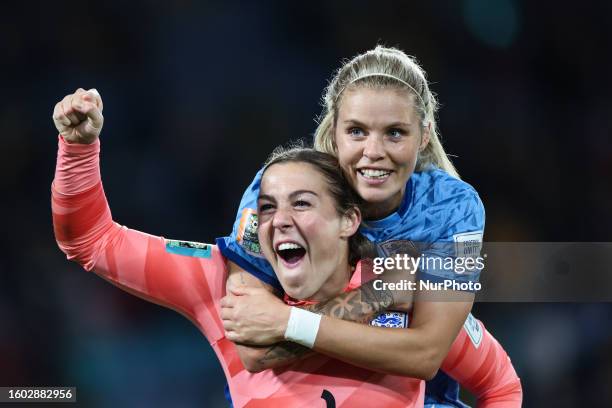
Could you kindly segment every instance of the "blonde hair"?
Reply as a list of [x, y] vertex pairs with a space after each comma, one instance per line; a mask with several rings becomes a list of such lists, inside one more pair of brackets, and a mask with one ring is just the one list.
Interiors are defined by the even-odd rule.
[[414, 57], [409, 56], [399, 49], [377, 46], [376, 48], [359, 55], [348, 61], [337, 71], [324, 92], [322, 100], [323, 108], [314, 137], [314, 149], [337, 156], [337, 147], [334, 139], [335, 123], [343, 93], [348, 89], [360, 87], [377, 88], [395, 88], [406, 89], [412, 95], [415, 108], [421, 122], [422, 130], [429, 127], [429, 143], [418, 155], [416, 167], [416, 171], [422, 171], [432, 166], [438, 167], [452, 176], [459, 178], [457, 171], [445, 152], [437, 132], [436, 115], [438, 104], [434, 94], [430, 90], [424, 72]]

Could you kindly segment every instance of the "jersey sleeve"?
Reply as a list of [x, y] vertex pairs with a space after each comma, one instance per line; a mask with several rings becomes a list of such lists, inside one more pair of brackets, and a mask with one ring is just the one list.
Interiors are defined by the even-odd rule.
[[431, 212], [437, 212], [435, 219], [443, 219], [434, 229], [436, 231], [430, 242], [420, 243], [422, 251], [422, 257], [419, 270], [421, 280], [438, 282], [451, 280], [462, 283], [478, 282], [484, 263], [480, 255], [482, 246], [485, 218], [484, 207], [478, 195], [470, 186], [459, 188], [444, 199], [443, 208], [433, 207], [425, 210]]
[[262, 281], [275, 287], [282, 290], [281, 286], [271, 266], [264, 257], [259, 244], [257, 233], [258, 224], [257, 211], [257, 202], [263, 170], [262, 168], [256, 175], [252, 182], [245, 191], [241, 200], [231, 234], [225, 237], [217, 238], [216, 243], [223, 255], [230, 260]]
[[222, 336], [222, 325], [214, 303], [224, 295], [227, 272], [224, 258], [215, 246], [170, 240], [129, 229], [114, 222], [102, 186], [99, 168], [99, 141], [89, 145], [67, 144], [60, 138], [56, 171], [52, 189], [52, 210], [55, 236], [60, 249], [66, 254], [68, 259], [76, 261], [88, 271], [92, 271], [118, 287], [145, 299], [170, 308], [186, 316], [199, 327], [211, 341]]
[[452, 345], [447, 356], [441, 366], [442, 370], [457, 381], [476, 396], [478, 401], [477, 407], [492, 408], [520, 408], [522, 404], [522, 389], [520, 380], [506, 352], [497, 340], [487, 331], [482, 323], [470, 314], [458, 336]]

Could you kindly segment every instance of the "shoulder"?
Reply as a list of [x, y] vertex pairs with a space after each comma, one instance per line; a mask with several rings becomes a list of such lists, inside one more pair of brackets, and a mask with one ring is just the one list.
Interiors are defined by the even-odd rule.
[[476, 190], [468, 183], [462, 180], [455, 178], [439, 168], [432, 168], [431, 170], [419, 172], [415, 172], [412, 177], [414, 182], [413, 191], [415, 204], [419, 204], [423, 210], [429, 209], [446, 210], [470, 209], [475, 210], [481, 207], [484, 212], [482, 202]]
[[447, 173], [437, 168], [432, 168], [431, 170], [413, 173], [413, 210], [439, 225], [445, 231], [440, 231], [441, 235], [451, 234], [470, 231], [482, 231], [484, 227], [485, 212], [483, 204], [476, 190], [471, 185], [464, 181], [451, 176]]

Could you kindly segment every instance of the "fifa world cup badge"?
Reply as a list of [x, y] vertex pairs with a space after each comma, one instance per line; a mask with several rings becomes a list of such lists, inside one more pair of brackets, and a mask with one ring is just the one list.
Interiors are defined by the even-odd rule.
[[258, 226], [258, 219], [256, 210], [249, 208], [245, 208], [242, 213], [237, 236], [237, 242], [246, 252], [254, 256], [262, 257], [261, 249], [257, 234]]

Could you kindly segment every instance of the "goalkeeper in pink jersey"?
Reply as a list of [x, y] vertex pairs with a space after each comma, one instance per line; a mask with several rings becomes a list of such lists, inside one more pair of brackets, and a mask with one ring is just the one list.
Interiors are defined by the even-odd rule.
[[[100, 133], [102, 125], [101, 100], [95, 92], [79, 90], [56, 105], [54, 116], [60, 135], [56, 173], [52, 188], [52, 205], [55, 235], [60, 248], [73, 260], [124, 290], [182, 313], [200, 329], [209, 341], [224, 369], [234, 405], [238, 407], [299, 407], [326, 406], [369, 407], [374, 400], [381, 407], [416, 407], [424, 405], [424, 381], [414, 378], [378, 373], [317, 354], [275, 370], [249, 373], [240, 362], [235, 345], [225, 338], [220, 311], [220, 300], [225, 294], [225, 285], [228, 274], [227, 262], [216, 246], [168, 240], [129, 229], [113, 222], [103, 190], [99, 170]], [[359, 284], [361, 265], [357, 231], [361, 218], [355, 199], [333, 157], [310, 149], [304, 149], [276, 158], [268, 167], [263, 179], [262, 196], [269, 227], [261, 229], [260, 238], [270, 259], [291, 250], [286, 247], [300, 246], [305, 249], [300, 262], [285, 265], [276, 271], [287, 283], [286, 290], [300, 300], [323, 301], [347, 288], [351, 282]], [[300, 332], [287, 330], [287, 338], [308, 345], [314, 340]], [[300, 309], [293, 308], [285, 318], [289, 321], [299, 318]], [[306, 311], [306, 319], [321, 317]]]

